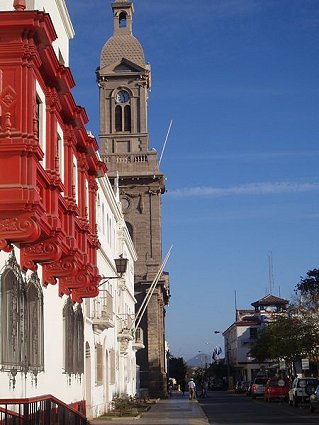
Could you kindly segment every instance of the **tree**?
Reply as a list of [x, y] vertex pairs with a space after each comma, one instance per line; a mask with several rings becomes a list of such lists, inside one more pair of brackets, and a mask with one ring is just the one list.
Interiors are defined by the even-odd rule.
[[294, 291], [297, 297], [294, 301], [294, 305], [298, 313], [302, 314], [309, 317], [318, 318], [319, 306], [319, 269], [314, 269], [307, 272], [307, 277], [301, 279], [299, 283], [295, 287]]
[[260, 331], [255, 344], [251, 350], [251, 355], [261, 362], [267, 360], [277, 360], [284, 359], [288, 365], [293, 365], [295, 361], [305, 357], [311, 357], [316, 351], [319, 338], [319, 331], [313, 326], [313, 322], [297, 315], [289, 317], [281, 316], [276, 321], [272, 322]]
[[187, 366], [183, 358], [179, 358], [171, 357], [169, 359], [169, 377], [171, 378], [175, 378], [178, 383], [181, 383], [184, 379], [185, 381], [186, 370], [187, 372]]
[[259, 362], [263, 362], [268, 359], [271, 359], [272, 354], [271, 353], [271, 348], [273, 340], [272, 334], [268, 326], [259, 331], [257, 338], [250, 351], [250, 356], [256, 358]]

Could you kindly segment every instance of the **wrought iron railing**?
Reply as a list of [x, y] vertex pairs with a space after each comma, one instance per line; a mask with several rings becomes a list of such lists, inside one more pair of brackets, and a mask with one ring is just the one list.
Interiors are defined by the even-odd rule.
[[118, 321], [118, 331], [119, 333], [126, 332], [131, 332], [132, 334], [133, 329], [133, 325], [135, 316], [134, 314], [119, 314]]
[[66, 404], [51, 395], [45, 395], [40, 397], [16, 399], [0, 399], [0, 425], [87, 425], [88, 423], [85, 414], [84, 402], [78, 404], [79, 411], [73, 407]]

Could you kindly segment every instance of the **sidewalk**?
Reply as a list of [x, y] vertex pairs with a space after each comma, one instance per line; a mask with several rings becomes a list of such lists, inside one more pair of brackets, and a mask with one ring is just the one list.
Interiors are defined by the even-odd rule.
[[142, 414], [141, 418], [114, 418], [105, 420], [97, 419], [91, 420], [89, 424], [96, 425], [105, 425], [109, 424], [128, 425], [205, 425], [209, 424], [208, 420], [197, 400], [188, 400], [188, 393], [183, 397], [181, 393], [175, 393], [168, 399], [160, 400], [152, 406], [150, 410]]

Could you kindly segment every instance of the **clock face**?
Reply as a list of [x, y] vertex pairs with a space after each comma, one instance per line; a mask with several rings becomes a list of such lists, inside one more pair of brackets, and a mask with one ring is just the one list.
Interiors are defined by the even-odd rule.
[[125, 90], [120, 90], [116, 95], [116, 101], [119, 103], [127, 103], [130, 98], [129, 93]]

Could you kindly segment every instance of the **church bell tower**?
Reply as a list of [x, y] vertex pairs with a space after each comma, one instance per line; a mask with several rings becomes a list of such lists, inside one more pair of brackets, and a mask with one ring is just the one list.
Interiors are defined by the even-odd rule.
[[[102, 159], [106, 164], [110, 181], [114, 185], [118, 177], [121, 202], [125, 219], [138, 255], [138, 259], [135, 265], [135, 296], [137, 300], [136, 310], [138, 310], [160, 267], [162, 260], [161, 225], [161, 197], [165, 190], [165, 177], [159, 170], [157, 152], [149, 147], [149, 137], [147, 124], [147, 105], [151, 82], [151, 66], [146, 63], [142, 46], [132, 33], [132, 25], [134, 9], [132, 0], [115, 0], [112, 4], [114, 27], [114, 32], [102, 48], [97, 76], [100, 98], [100, 146]], [[166, 396], [165, 349], [165, 310], [169, 297], [168, 273], [163, 273], [152, 296], [140, 325], [143, 331], [145, 348], [137, 352], [137, 362], [140, 368], [140, 378], [141, 388], [147, 389], [150, 396]]]

